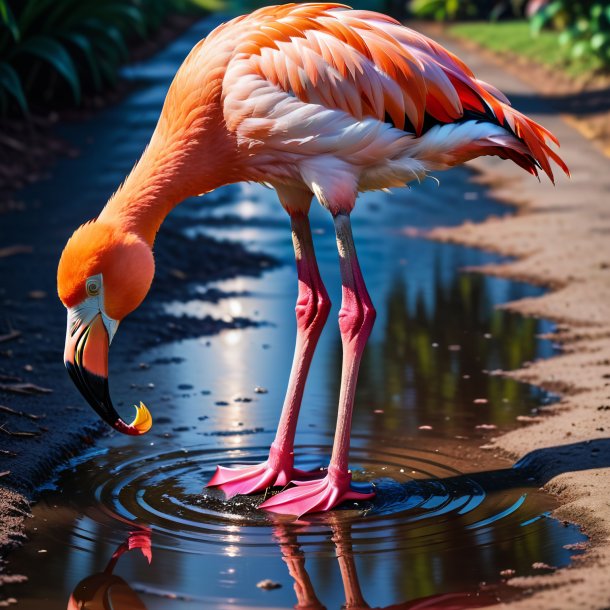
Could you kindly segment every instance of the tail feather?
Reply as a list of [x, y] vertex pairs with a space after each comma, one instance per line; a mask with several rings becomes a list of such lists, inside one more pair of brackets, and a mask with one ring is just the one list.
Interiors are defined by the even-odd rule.
[[[457, 93], [463, 110], [461, 120], [474, 120], [492, 123], [500, 126], [513, 135], [526, 147], [527, 151], [521, 151], [509, 141], [497, 147], [481, 146], [480, 154], [493, 154], [510, 159], [537, 177], [540, 168], [554, 184], [555, 179], [551, 165], [553, 161], [566, 175], [570, 175], [568, 167], [558, 154], [550, 147], [549, 143], [559, 147], [559, 141], [551, 132], [531, 119], [512, 107], [507, 97], [492, 85], [477, 79], [465, 65], [453, 55], [443, 50], [442, 68]], [[430, 115], [426, 124], [430, 127], [436, 124], [449, 123], [435, 112], [439, 104], [430, 104], [433, 100], [429, 91], [426, 112]], [[494, 152], [505, 149], [504, 155]]]
[[569, 177], [570, 173], [566, 164], [563, 160], [549, 145], [548, 141], [559, 146], [557, 138], [549, 131], [531, 119], [511, 107], [504, 105], [504, 112], [512, 131], [519, 140], [525, 144], [537, 165], [549, 178], [555, 184], [555, 179], [551, 165], [551, 160]]

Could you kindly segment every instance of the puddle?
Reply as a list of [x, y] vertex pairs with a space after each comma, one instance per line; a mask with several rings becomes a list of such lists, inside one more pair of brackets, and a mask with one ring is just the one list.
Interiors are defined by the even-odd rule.
[[[145, 438], [111, 436], [96, 441], [94, 450], [73, 460], [42, 493], [29, 526], [30, 543], [12, 555], [11, 570], [29, 576], [29, 582], [12, 588], [20, 609], [74, 608], [87, 599], [96, 607], [165, 609], [212, 608], [481, 607], [518, 594], [504, 583], [508, 574], [525, 575], [568, 565], [574, 552], [563, 547], [585, 540], [578, 530], [548, 517], [556, 501], [540, 491], [527, 472], [480, 448], [492, 435], [519, 425], [516, 417], [532, 415], [552, 398], [534, 388], [489, 373], [553, 354], [553, 344], [538, 337], [553, 328], [547, 321], [523, 318], [496, 308], [499, 304], [541, 293], [536, 287], [460, 271], [468, 267], [499, 261], [499, 257], [471, 249], [425, 241], [413, 231], [508, 213], [506, 207], [491, 200], [464, 169], [443, 174], [440, 189], [431, 181], [391, 195], [374, 193], [362, 197], [353, 216], [354, 234], [364, 275], [379, 316], [363, 359], [355, 411], [351, 464], [357, 480], [377, 486], [376, 500], [294, 522], [256, 510], [260, 497], [225, 500], [220, 492], [203, 488], [217, 465], [260, 462], [275, 432], [292, 358], [296, 288], [289, 223], [271, 191], [252, 185], [233, 186], [178, 207], [174, 221], [187, 234], [239, 242], [251, 251], [273, 255], [281, 264], [257, 277], [238, 277], [201, 286], [181, 284], [162, 306], [165, 314], [188, 320], [251, 321], [215, 335], [168, 341], [141, 353], [128, 362], [111, 361], [112, 394], [121, 410], [142, 398], [151, 409], [156, 424]], [[342, 348], [336, 321], [340, 297], [339, 271], [331, 219], [315, 204], [311, 219], [320, 267], [334, 306], [311, 369], [297, 436], [298, 467], [314, 467], [328, 461], [335, 422]], [[173, 68], [204, 31], [201, 25], [160, 55], [130, 73], [149, 84], [99, 120], [99, 132], [113, 133], [77, 162], [95, 168], [106, 144], [117, 145], [111, 165], [102, 162], [101, 179], [88, 190], [102, 201], [109, 183], [118, 184], [136, 149], [144, 147]], [[256, 587], [268, 578], [270, 589]], [[138, 330], [155, 334], [154, 326]]]

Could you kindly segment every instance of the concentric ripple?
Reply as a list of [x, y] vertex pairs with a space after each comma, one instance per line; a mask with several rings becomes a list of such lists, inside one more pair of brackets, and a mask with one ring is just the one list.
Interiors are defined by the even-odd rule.
[[[218, 553], [218, 547], [238, 546], [247, 553], [266, 554], [276, 552], [278, 533], [288, 527], [299, 536], [301, 547], [317, 553], [335, 552], [328, 544], [329, 533], [349, 528], [351, 544], [361, 552], [376, 553], [423, 549], [437, 545], [445, 550], [452, 546], [484, 544], [492, 536], [496, 544], [518, 539], [545, 517], [550, 502], [546, 496], [531, 488], [518, 471], [511, 469], [489, 473], [462, 474], [449, 464], [450, 458], [437, 452], [384, 447], [371, 454], [369, 450], [355, 447], [352, 453], [352, 462], [360, 466], [354, 470], [354, 481], [374, 486], [377, 496], [370, 502], [350, 503], [328, 514], [308, 515], [296, 521], [257, 509], [265, 496], [240, 496], [226, 501], [222, 490], [205, 488], [217, 465], [230, 466], [258, 463], [266, 459], [268, 449], [256, 446], [238, 449], [196, 448], [141, 456], [115, 451], [94, 454], [71, 465], [61, 476], [60, 487], [82, 490], [72, 499], [89, 519], [80, 522], [84, 529], [103, 524], [108, 532], [113, 532], [113, 525], [138, 523], [150, 527], [154, 533], [156, 548], [199, 554]], [[298, 447], [298, 454], [307, 456], [301, 467], [326, 462], [325, 448], [316, 446]], [[80, 536], [88, 537], [87, 532], [80, 530]]]

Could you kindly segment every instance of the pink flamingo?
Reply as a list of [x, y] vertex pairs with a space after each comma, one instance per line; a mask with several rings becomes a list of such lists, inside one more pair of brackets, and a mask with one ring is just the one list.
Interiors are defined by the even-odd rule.
[[[131, 425], [123, 421], [112, 405], [108, 388], [108, 348], [120, 321], [144, 300], [155, 273], [152, 249], [155, 236], [168, 212], [184, 198], [243, 180], [271, 184], [290, 217], [299, 285], [295, 357], [276, 437], [264, 464], [237, 469], [219, 468], [208, 485], [221, 487], [228, 495], [247, 494], [293, 482], [297, 484], [261, 504], [267, 510], [291, 514], [328, 510], [345, 500], [371, 497], [352, 490], [348, 459], [353, 402], [360, 361], [376, 315], [359, 266], [349, 218], [359, 192], [399, 186], [485, 154], [510, 159], [536, 176], [540, 167], [553, 181], [551, 159], [567, 173], [567, 167], [546, 141], [558, 142], [547, 130], [514, 109], [500, 91], [476, 78], [466, 65], [440, 45], [384, 15], [327, 3], [270, 6], [223, 24], [195, 46], [175, 76], [151, 141], [138, 163], [95, 220], [78, 228], [65, 247], [58, 269], [58, 293], [69, 312], [64, 361], [76, 385], [100, 416], [118, 431], [140, 435], [152, 426], [149, 411], [141, 404]], [[322, 479], [294, 469], [293, 454], [295, 431], [306, 378], [318, 338], [331, 306], [317, 267], [308, 218], [313, 195], [332, 215], [336, 232], [342, 282], [342, 303], [338, 318], [344, 350], [337, 425], [330, 464]]]

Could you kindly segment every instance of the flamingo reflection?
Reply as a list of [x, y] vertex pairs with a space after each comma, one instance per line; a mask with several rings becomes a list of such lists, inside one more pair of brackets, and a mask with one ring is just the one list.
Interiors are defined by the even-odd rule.
[[123, 578], [113, 574], [118, 561], [123, 554], [134, 549], [139, 549], [150, 564], [152, 559], [151, 536], [150, 529], [143, 528], [129, 534], [128, 539], [118, 546], [103, 572], [94, 574], [84, 579], [77, 584], [68, 602], [67, 610], [146, 610], [146, 606]]
[[[341, 607], [345, 609], [354, 610], [374, 609], [379, 610], [463, 610], [488, 606], [495, 604], [499, 601], [493, 593], [485, 592], [444, 593], [381, 607], [371, 607], [365, 600], [360, 584], [354, 557], [351, 532], [352, 522], [330, 512], [327, 519], [332, 532], [332, 537], [345, 596], [345, 602]], [[285, 523], [277, 522], [274, 535], [279, 544], [283, 561], [287, 564], [290, 575], [294, 581], [294, 588], [297, 599], [295, 610], [327, 610], [317, 596], [313, 584], [305, 567], [305, 555], [298, 542], [298, 526], [294, 523]]]
[[[443, 593], [381, 607], [369, 605], [365, 599], [359, 581], [353, 550], [351, 529], [352, 520], [330, 512], [327, 520], [332, 532], [331, 540], [334, 547], [346, 602], [340, 607], [351, 610], [462, 610], [485, 607], [497, 603], [498, 599], [492, 592]], [[143, 529], [131, 533], [126, 541], [117, 548], [104, 571], [87, 577], [76, 586], [69, 600], [67, 610], [146, 610], [146, 606], [125, 580], [112, 573], [120, 557], [128, 551], [138, 548], [150, 563], [152, 556], [150, 529]], [[327, 610], [316, 594], [314, 586], [305, 566], [306, 556], [299, 543], [298, 534], [306, 524], [302, 521], [289, 523], [277, 521], [274, 526], [274, 535], [293, 582], [297, 603], [293, 606], [295, 610]]]

